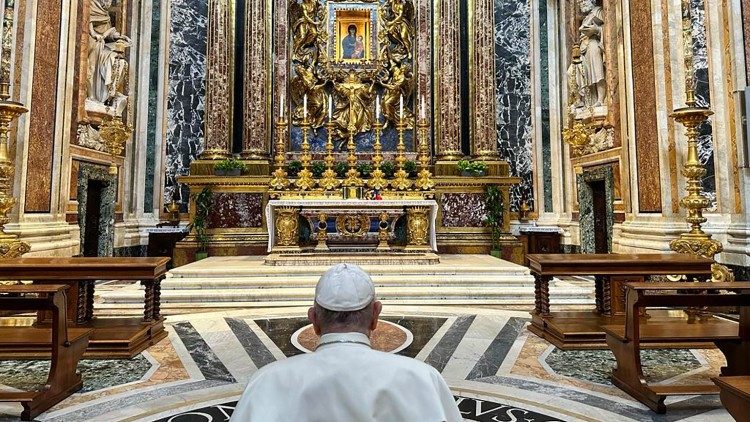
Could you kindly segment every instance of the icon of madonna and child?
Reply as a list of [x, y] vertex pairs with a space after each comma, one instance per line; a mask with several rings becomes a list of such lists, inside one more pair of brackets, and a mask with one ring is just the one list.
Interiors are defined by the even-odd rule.
[[349, 25], [347, 31], [348, 35], [343, 38], [341, 42], [342, 56], [343, 59], [349, 59], [360, 60], [365, 59], [365, 41], [363, 36], [358, 33], [358, 29], [356, 25]]

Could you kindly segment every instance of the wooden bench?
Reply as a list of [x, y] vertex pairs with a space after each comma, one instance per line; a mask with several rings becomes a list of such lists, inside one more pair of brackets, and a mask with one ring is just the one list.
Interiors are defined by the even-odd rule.
[[[74, 327], [93, 329], [85, 358], [96, 359], [131, 358], [156, 343], [167, 337], [164, 327], [164, 319], [160, 311], [160, 284], [166, 273], [169, 257], [143, 258], [114, 258], [110, 257], [82, 258], [25, 258], [0, 260], [0, 280], [31, 280], [35, 285], [56, 284], [68, 284], [67, 297], [68, 305], [67, 318]], [[144, 304], [142, 317], [104, 317], [94, 315], [94, 298], [96, 282], [103, 280], [138, 281], [144, 286]], [[0, 358], [10, 359], [19, 358], [49, 358], [49, 349], [33, 343], [20, 344], [0, 338]], [[49, 325], [49, 312], [41, 311], [38, 315], [36, 324], [42, 326]]]
[[713, 378], [714, 383], [720, 388], [720, 395], [722, 403], [733, 417], [738, 421], [746, 421], [750, 420], [750, 376], [729, 376]]
[[[664, 253], [666, 254], [533, 254], [528, 256], [530, 269], [535, 278], [535, 308], [529, 330], [562, 350], [593, 349], [607, 349], [605, 335], [601, 327], [607, 325], [624, 325], [625, 307], [623, 285], [628, 282], [637, 282], [646, 281], [652, 276], [683, 274], [702, 280], [710, 279], [712, 260], [685, 254]], [[596, 305], [595, 309], [578, 312], [556, 312], [551, 310], [549, 284], [553, 278], [567, 276], [594, 276]], [[652, 312], [652, 320], [659, 320], [668, 315], [666, 313]], [[695, 344], [690, 347], [705, 347], [706, 345]], [[652, 345], [662, 347], [666, 345]]]
[[[723, 352], [728, 364], [722, 370], [722, 376], [750, 375], [750, 282], [731, 283], [626, 283], [626, 308], [625, 325], [605, 325], [606, 340], [617, 361], [617, 368], [613, 371], [612, 380], [615, 385], [658, 413], [666, 413], [664, 401], [667, 396], [678, 395], [718, 394], [719, 390], [715, 385], [675, 386], [667, 385], [649, 386], [643, 375], [640, 354], [642, 345], [652, 343], [669, 343], [676, 347], [701, 342], [712, 342]], [[649, 307], [684, 308], [706, 306], [740, 306], [740, 323], [718, 318], [690, 322], [678, 317], [671, 321], [660, 320], [654, 323], [644, 316], [644, 310]], [[718, 290], [730, 290], [737, 294], [719, 294]]]
[[20, 417], [24, 420], [30, 420], [82, 388], [81, 376], [77, 371], [77, 366], [88, 345], [91, 329], [67, 328], [67, 300], [66, 295], [67, 285], [15, 285], [13, 286], [0, 286], [0, 310], [23, 311], [43, 310], [51, 312], [53, 321], [50, 328], [28, 327], [0, 327], [0, 338], [7, 342], [32, 343], [51, 349], [51, 363], [49, 376], [44, 386], [37, 391], [21, 392], [0, 392], [0, 402], [20, 402], [24, 408]]

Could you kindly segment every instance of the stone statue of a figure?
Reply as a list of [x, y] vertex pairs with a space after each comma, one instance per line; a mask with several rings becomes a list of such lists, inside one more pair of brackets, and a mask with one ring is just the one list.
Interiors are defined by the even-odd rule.
[[89, 26], [88, 87], [87, 104], [87, 109], [105, 109], [107, 114], [121, 113], [125, 106], [127, 98], [120, 90], [127, 77], [128, 64], [124, 56], [125, 49], [131, 45], [131, 40], [126, 36], [120, 34], [112, 24], [108, 8], [112, 7], [112, 0], [90, 0], [91, 5]]
[[604, 49], [602, 38], [604, 26], [603, 12], [600, 6], [596, 5], [595, 0], [578, 0], [579, 9], [584, 18], [579, 29], [580, 35], [580, 50], [583, 72], [583, 78], [585, 85], [585, 101], [587, 107], [601, 107], [606, 105], [606, 89]]

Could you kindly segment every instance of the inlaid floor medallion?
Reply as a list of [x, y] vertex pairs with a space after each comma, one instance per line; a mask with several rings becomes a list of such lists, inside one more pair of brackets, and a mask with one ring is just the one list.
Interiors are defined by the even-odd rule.
[[[376, 350], [392, 353], [397, 353], [405, 349], [412, 344], [414, 337], [412, 333], [406, 328], [388, 321], [380, 320], [376, 329], [371, 336], [371, 346]], [[294, 332], [291, 339], [293, 345], [298, 349], [306, 353], [309, 353], [315, 350], [319, 337], [314, 331], [312, 325], [308, 325]]]

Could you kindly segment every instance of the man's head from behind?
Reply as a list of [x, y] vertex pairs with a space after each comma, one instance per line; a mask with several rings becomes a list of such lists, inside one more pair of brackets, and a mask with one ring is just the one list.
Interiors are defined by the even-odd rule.
[[363, 269], [356, 265], [350, 264], [339, 264], [332, 267], [321, 276], [316, 287], [314, 306], [308, 310], [308, 316], [317, 335], [332, 333], [359, 332], [368, 335], [376, 328], [379, 315], [382, 309], [382, 304], [376, 299], [374, 286], [370, 277]]

